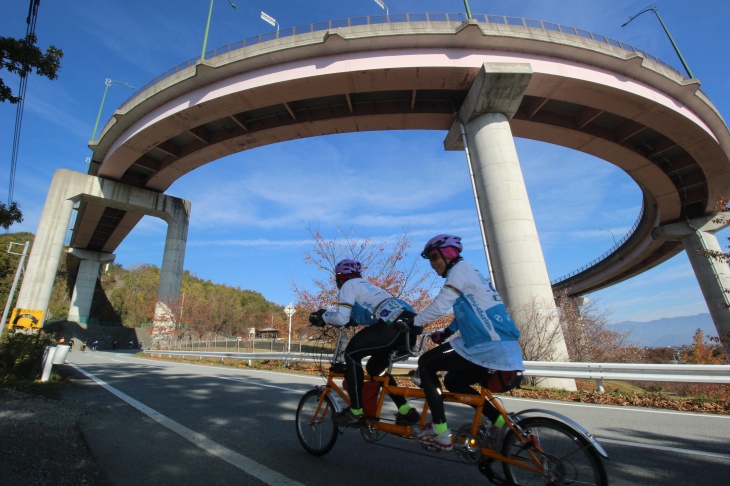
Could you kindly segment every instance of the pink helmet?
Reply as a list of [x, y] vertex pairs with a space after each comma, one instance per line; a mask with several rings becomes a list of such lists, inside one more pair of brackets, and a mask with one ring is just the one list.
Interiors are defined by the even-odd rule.
[[345, 259], [336, 264], [335, 271], [336, 276], [344, 275], [343, 276], [355, 274], [360, 274], [362, 270], [362, 265], [360, 262], [350, 259]]
[[427, 242], [421, 255], [424, 259], [428, 259], [432, 250], [448, 247], [454, 247], [460, 254], [463, 248], [461, 242], [461, 238], [457, 236], [446, 234], [441, 234], [432, 238]]

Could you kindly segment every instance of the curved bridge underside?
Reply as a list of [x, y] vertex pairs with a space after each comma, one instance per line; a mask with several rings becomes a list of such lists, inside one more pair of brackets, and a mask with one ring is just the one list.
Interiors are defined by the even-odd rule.
[[[644, 208], [638, 228], [614, 254], [593, 267], [553, 286], [556, 291], [567, 287], [572, 295], [589, 293], [639, 274], [684, 250], [681, 241], [653, 239], [652, 230], [665, 224], [710, 216], [719, 197], [730, 195], [730, 134], [719, 113], [699, 89], [699, 83], [635, 53], [586, 38], [525, 27], [481, 23], [417, 22], [341, 28], [287, 37], [230, 52], [189, 67], [139, 93], [114, 113], [97, 144], [91, 144], [94, 155], [89, 174], [160, 192], [196, 168], [230, 154], [278, 142], [335, 133], [380, 130], [449, 130], [479, 68], [486, 62], [529, 63], [534, 74], [510, 126], [515, 136], [561, 145], [599, 157], [629, 173], [643, 191]], [[112, 253], [142, 216], [86, 203], [81, 206], [71, 242], [72, 247]]]

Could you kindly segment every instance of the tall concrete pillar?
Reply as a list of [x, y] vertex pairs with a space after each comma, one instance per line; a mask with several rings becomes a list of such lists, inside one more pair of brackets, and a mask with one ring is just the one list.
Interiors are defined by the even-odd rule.
[[179, 199], [174, 199], [167, 209], [167, 220], [168, 226], [161, 270], [157, 302], [155, 308], [155, 324], [151, 332], [153, 343], [158, 340], [165, 332], [169, 331], [173, 323], [171, 317], [171, 305], [177, 301], [180, 293], [189, 220], [190, 206], [189, 202]]
[[[485, 63], [473, 84], [445, 141], [446, 150], [464, 149], [463, 135], [459, 132], [464, 129], [479, 212], [496, 286], [508, 307], [513, 313], [522, 333], [539, 333], [544, 345], [549, 346], [549, 360], [568, 361], [567, 350], [559, 323], [551, 286], [510, 127], [509, 120], [517, 111], [532, 74], [529, 64]], [[571, 379], [547, 379], [540, 385], [575, 390], [575, 382]], [[540, 315], [541, 325], [538, 329], [521, 314]]]
[[68, 320], [78, 322], [82, 328], [86, 328], [86, 324], [88, 320], [96, 285], [99, 278], [101, 264], [114, 261], [115, 255], [111, 254], [78, 249], [72, 249], [68, 252], [81, 260], [79, 266], [69, 309]]
[[[152, 191], [59, 168], [54, 174], [29, 259], [17, 303], [17, 307], [47, 311], [52, 288], [74, 204], [83, 201], [89, 201], [100, 205], [162, 218], [168, 223], [168, 230], [160, 284], [158, 288], [158, 299], [168, 301], [176, 299], [180, 288], [190, 209], [190, 202]], [[94, 273], [92, 264], [83, 271]]]
[[64, 240], [74, 206], [74, 201], [68, 197], [70, 179], [57, 171], [51, 183], [39, 224], [30, 253], [16, 304], [20, 308], [47, 311], [53, 285], [64, 246]]
[[719, 337], [723, 339], [723, 345], [726, 351], [730, 353], [730, 294], [730, 268], [726, 262], [708, 256], [708, 252], [722, 255], [723, 251], [714, 233], [723, 227], [721, 222], [712, 217], [707, 217], [690, 221], [665, 225], [654, 230], [653, 237], [661, 239], [681, 240], [693, 269]]

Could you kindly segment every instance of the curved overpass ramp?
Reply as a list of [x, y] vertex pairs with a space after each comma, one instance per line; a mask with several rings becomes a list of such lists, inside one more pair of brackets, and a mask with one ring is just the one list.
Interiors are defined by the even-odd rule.
[[[730, 194], [730, 135], [724, 121], [694, 80], [688, 80], [673, 69], [630, 46], [578, 30], [508, 19], [479, 16], [467, 23], [425, 15], [417, 21], [340, 27], [292, 35], [236, 49], [173, 71], [137, 93], [113, 114], [98, 142], [90, 145], [94, 153], [90, 174], [163, 193], [178, 178], [207, 163], [230, 154], [281, 141], [342, 132], [408, 129], [449, 130], [481, 66], [485, 63], [529, 63], [533, 73], [510, 123], [513, 135], [560, 145], [599, 157], [629, 173], [643, 191], [643, 210], [633, 233], [608, 259], [553, 285], [556, 290], [567, 288], [575, 295], [591, 292], [634, 276], [666, 260], [685, 249], [680, 237], [655, 238], [658, 227], [712, 215], [717, 199]], [[111, 253], [141, 218], [139, 214], [82, 203], [71, 243], [72, 247]]]
[[[556, 290], [567, 288], [572, 295], [588, 293], [626, 279], [671, 258], [685, 247], [679, 238], [655, 238], [658, 227], [712, 215], [717, 198], [730, 194], [730, 135], [723, 119], [699, 88], [699, 83], [629, 46], [585, 32], [523, 21], [521, 25], [508, 19], [479, 16], [467, 23], [426, 15], [418, 21], [339, 27], [287, 36], [236, 49], [167, 73], [162, 79], [140, 91], [116, 111], [96, 144], [90, 174], [163, 193], [174, 181], [206, 163], [236, 152], [286, 140], [343, 132], [409, 129], [448, 130], [478, 71], [484, 63], [528, 63], [534, 72], [510, 124], [513, 135], [569, 147], [602, 158], [627, 172], [641, 188], [645, 203], [634, 232], [615, 253], [588, 269], [553, 284]], [[142, 215], [83, 203], [71, 243], [76, 248], [112, 253]]]

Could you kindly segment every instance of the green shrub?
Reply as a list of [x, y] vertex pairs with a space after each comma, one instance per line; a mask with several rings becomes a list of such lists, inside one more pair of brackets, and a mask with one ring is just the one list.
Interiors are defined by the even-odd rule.
[[46, 347], [53, 344], [52, 339], [44, 333], [27, 334], [16, 332], [6, 332], [0, 340], [0, 375], [4, 381], [8, 379], [32, 381], [40, 377], [42, 370], [42, 361]]

